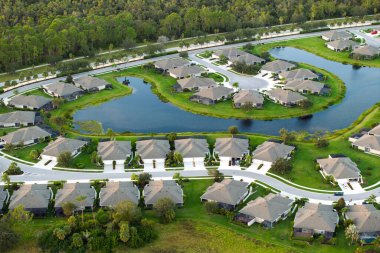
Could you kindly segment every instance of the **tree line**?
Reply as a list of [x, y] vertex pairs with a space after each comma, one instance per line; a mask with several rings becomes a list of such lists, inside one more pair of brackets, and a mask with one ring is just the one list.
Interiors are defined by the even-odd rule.
[[309, 20], [353, 16], [362, 16], [368, 14], [376, 14], [380, 8], [379, 0], [278, 0], [268, 2], [263, 0], [240, 0], [236, 1], [220, 0], [183, 0], [179, 1], [149, 0], [101, 0], [89, 1], [85, 0], [69, 1], [51, 0], [53, 1], [41, 0], [25, 1], [19, 0], [5, 0], [0, 2], [0, 71], [12, 71], [23, 66], [27, 66], [44, 62], [53, 63], [65, 58], [69, 58], [77, 56], [90, 56], [101, 49], [107, 50], [136, 42], [156, 41], [161, 34], [171, 39], [194, 36], [199, 36], [210, 33], [229, 32], [241, 28], [270, 26], [291, 23], [302, 23]]

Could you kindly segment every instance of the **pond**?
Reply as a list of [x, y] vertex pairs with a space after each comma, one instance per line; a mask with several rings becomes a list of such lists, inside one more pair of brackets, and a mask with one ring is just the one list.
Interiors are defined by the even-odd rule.
[[[334, 105], [323, 111], [314, 114], [312, 118], [301, 120], [297, 118], [272, 120], [273, 121], [225, 119], [199, 115], [185, 111], [169, 103], [162, 102], [156, 95], [152, 93], [149, 84], [144, 84], [143, 79], [128, 77], [130, 84], [134, 91], [132, 95], [120, 98], [95, 106], [88, 107], [77, 111], [74, 115], [74, 121], [82, 121], [95, 120], [100, 122], [104, 129], [111, 128], [117, 132], [153, 133], [170, 132], [204, 132], [225, 131], [230, 125], [236, 125], [241, 132], [252, 132], [273, 135], [277, 135], [281, 128], [297, 131], [302, 130], [313, 132], [318, 130], [331, 131], [343, 128], [348, 126], [359, 117], [361, 113], [380, 101], [380, 69], [367, 67], [355, 69], [350, 65], [346, 65], [328, 60], [304, 51], [292, 48], [275, 48], [270, 53], [277, 58], [291, 61], [307, 63], [328, 70], [342, 79], [347, 87], [346, 96], [340, 104]], [[120, 77], [119, 82], [125, 79]]]

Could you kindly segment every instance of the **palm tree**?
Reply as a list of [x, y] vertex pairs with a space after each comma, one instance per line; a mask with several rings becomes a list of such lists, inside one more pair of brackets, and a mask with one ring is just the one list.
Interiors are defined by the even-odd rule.
[[370, 204], [372, 204], [377, 203], [376, 196], [373, 194], [371, 194], [365, 201]]
[[84, 224], [84, 212], [85, 206], [84, 206], [87, 196], [83, 195], [81, 195], [77, 197], [76, 200], [76, 201], [80, 203], [81, 205], [80, 204], [81, 212], [82, 224]]
[[359, 239], [359, 235], [356, 227], [354, 224], [352, 224], [348, 226], [345, 231], [345, 237], [350, 240], [351, 240], [350, 245], [354, 244], [353, 243]]
[[108, 128], [106, 133], [107, 135], [107, 137], [108, 135], [111, 140], [113, 139], [115, 135], [114, 131], [110, 128]]
[[10, 178], [8, 174], [4, 172], [2, 175], [1, 180], [3, 182], [6, 184], [8, 189], [9, 189], [10, 183]]

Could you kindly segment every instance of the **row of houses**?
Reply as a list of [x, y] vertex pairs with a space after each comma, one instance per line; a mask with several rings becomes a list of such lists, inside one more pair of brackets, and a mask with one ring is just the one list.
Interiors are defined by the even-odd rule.
[[380, 48], [370, 45], [365, 45], [361, 46], [358, 42], [351, 40], [355, 37], [353, 34], [346, 31], [329, 31], [320, 35], [326, 42], [327, 40], [326, 46], [330, 49], [337, 52], [346, 51], [352, 51], [350, 56], [355, 59], [359, 59], [370, 60], [376, 58], [380, 56]]
[[[268, 195], [249, 201], [243, 208], [238, 211], [234, 218], [235, 221], [241, 222], [249, 226], [257, 223], [267, 228], [273, 228], [278, 222], [287, 218], [289, 214], [296, 209], [294, 201], [279, 194], [269, 193]], [[339, 222], [339, 218], [338, 214], [331, 205], [327, 205], [311, 203], [307, 203], [302, 207], [298, 208], [294, 219], [293, 232], [293, 236], [298, 237], [311, 237], [315, 235], [323, 235], [328, 239], [333, 237], [337, 226]], [[245, 182], [228, 179], [224, 179], [221, 183], [215, 183], [209, 187], [201, 197], [201, 202], [216, 202], [220, 208], [232, 211], [249, 196], [249, 184]], [[373, 240], [380, 236], [380, 210], [378, 210], [372, 205], [368, 204], [351, 206], [350, 207], [344, 218], [349, 219], [356, 225], [361, 240]]]
[[[202, 72], [196, 74], [192, 74], [178, 80], [173, 89], [178, 92], [190, 91], [195, 92], [189, 100], [207, 105], [212, 105], [224, 100], [233, 98], [233, 104], [235, 108], [240, 108], [247, 104], [256, 108], [262, 108], [264, 101], [264, 96], [277, 103], [287, 106], [292, 106], [297, 105], [302, 101], [308, 99], [298, 93], [321, 95], [326, 93], [327, 89], [325, 84], [315, 81], [319, 76], [313, 72], [307, 69], [293, 69], [297, 65], [281, 60], [275, 60], [264, 64], [261, 71], [265, 74], [276, 75], [280, 78], [287, 81], [285, 85], [281, 88], [277, 88], [266, 92], [262, 94], [254, 90], [241, 90], [237, 92], [233, 89], [219, 85], [212, 79], [199, 76]], [[187, 67], [198, 67], [196, 66], [181, 65], [190, 63], [182, 58], [174, 58], [155, 62], [155, 67], [163, 71], [167, 71], [172, 76], [173, 71], [187, 69]], [[245, 52], [235, 49], [228, 49], [220, 51], [216, 51], [215, 57], [220, 57], [223, 52], [229, 55], [239, 55], [239, 52]]]
[[[51, 84], [45, 85], [42, 87], [45, 92], [51, 96], [65, 99], [69, 101], [76, 99], [80, 96], [86, 92], [90, 92], [99, 91], [108, 88], [112, 87], [109, 83], [102, 79], [90, 76], [84, 76], [73, 80], [74, 84], [75, 85], [71, 84], [62, 82], [56, 82]], [[53, 109], [52, 99], [43, 96], [33, 95], [26, 95], [20, 94], [3, 101], [7, 106], [19, 109], [35, 110], [49, 110]]]
[[[92, 187], [90, 183], [65, 183], [62, 188], [57, 190], [55, 196], [47, 184], [24, 184], [9, 197], [7, 191], [0, 187], [0, 204], [3, 205], [9, 198], [9, 209], [12, 210], [21, 205], [28, 211], [32, 212], [34, 215], [41, 216], [47, 213], [50, 204], [53, 200], [55, 213], [62, 216], [64, 205], [69, 202], [75, 205], [76, 210], [94, 209], [94, 201], [99, 198], [99, 207], [115, 208], [118, 203], [125, 201], [129, 201], [139, 205], [141, 196], [140, 191], [134, 183], [129, 181], [115, 182], [111, 181], [106, 183], [105, 187], [101, 188], [98, 197], [96, 190]], [[183, 206], [183, 192], [181, 187], [174, 181], [169, 180], [167, 181], [157, 180], [159, 181], [150, 181], [144, 188], [142, 194], [146, 208], [152, 208], [155, 203], [160, 199], [165, 197], [171, 199], [177, 206]]]
[[227, 57], [228, 65], [230, 65], [238, 63], [244, 63], [247, 65], [256, 65], [263, 64], [267, 61], [266, 60], [255, 55], [246, 52], [236, 48], [226, 48], [228, 49], [224, 49], [218, 50], [212, 53], [212, 57], [215, 58], [219, 59], [223, 57]]

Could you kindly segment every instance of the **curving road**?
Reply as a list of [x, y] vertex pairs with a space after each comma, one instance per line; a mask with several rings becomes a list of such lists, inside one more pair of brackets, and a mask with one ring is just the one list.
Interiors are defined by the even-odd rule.
[[[34, 183], [58, 180], [73, 181], [85, 181], [99, 179], [122, 180], [129, 180], [132, 173], [130, 172], [125, 173], [77, 172], [50, 170], [42, 169], [19, 163], [19, 165], [25, 174], [18, 176], [11, 176], [11, 182], [23, 182]], [[278, 180], [278, 179], [251, 171], [228, 169], [219, 170], [227, 176], [232, 176], [236, 178], [242, 178], [246, 181], [252, 181], [257, 180], [273, 187], [291, 198], [307, 198], [314, 202], [331, 203], [341, 198], [330, 193], [321, 193], [300, 189]], [[380, 197], [380, 187], [371, 190], [359, 193], [347, 194], [344, 197], [347, 203], [361, 203], [372, 194]], [[300, 34], [260, 40], [252, 42], [254, 44], [309, 37], [321, 34], [321, 32], [310, 34]], [[43, 85], [66, 79], [62, 77], [39, 82], [22, 87], [16, 89], [20, 92], [23, 92], [31, 89], [40, 87]], [[192, 177], [207, 176], [207, 170], [190, 170], [188, 171], [181, 171], [181, 175], [188, 177]], [[116, 67], [107, 67], [100, 69], [94, 70], [84, 73], [77, 74], [73, 76], [75, 78], [91, 74], [98, 74], [109, 71], [113, 71]], [[154, 178], [171, 178], [176, 171], [156, 171], [150, 172]], [[153, 61], [152, 59], [147, 59], [134, 62], [119, 64], [116, 68], [127, 68], [147, 63]], [[2, 173], [9, 165], [12, 161], [0, 155], [0, 172]], [[241, 46], [247, 43], [241, 43], [240, 44], [226, 45], [207, 48], [213, 50]], [[0, 94], [0, 99], [8, 97], [14, 94], [14, 90]], [[165, 59], [174, 57], [177, 55], [168, 55], [156, 58], [153, 60]], [[195, 54], [205, 50], [204, 48], [192, 51]], [[356, 31], [359, 28], [345, 28], [344, 30]]]

